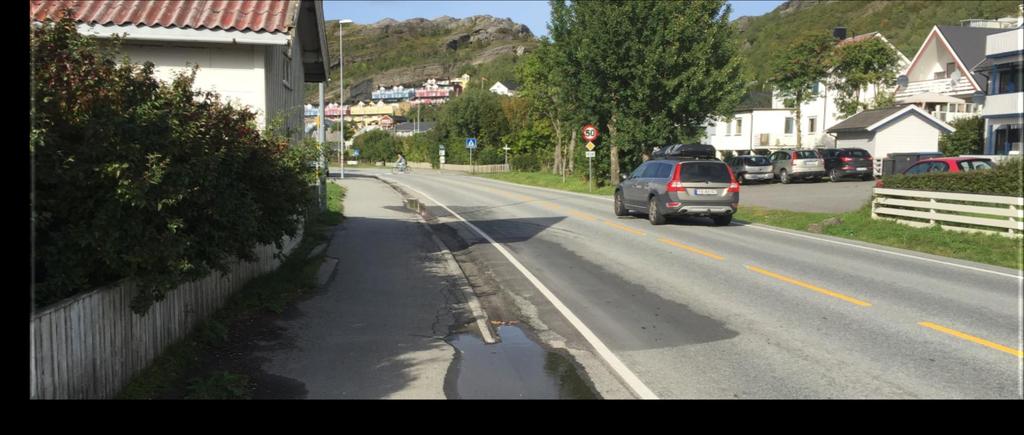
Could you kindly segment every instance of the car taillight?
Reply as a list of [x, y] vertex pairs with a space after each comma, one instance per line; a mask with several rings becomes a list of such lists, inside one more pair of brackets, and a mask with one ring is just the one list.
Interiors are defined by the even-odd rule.
[[845, 162], [849, 162], [854, 161], [854, 159], [850, 157], [842, 157], [841, 156], [840, 161]]
[[798, 158], [797, 154], [796, 152], [792, 152], [791, 155], [791, 159], [793, 160], [797, 160]]
[[728, 190], [729, 193], [739, 193], [740, 190], [740, 186], [737, 181], [735, 177], [734, 173], [729, 166], [726, 166], [730, 176], [730, 184]]
[[685, 192], [686, 190], [683, 184], [680, 180], [681, 165], [677, 164], [675, 167], [672, 178], [666, 186], [666, 190], [669, 192]]

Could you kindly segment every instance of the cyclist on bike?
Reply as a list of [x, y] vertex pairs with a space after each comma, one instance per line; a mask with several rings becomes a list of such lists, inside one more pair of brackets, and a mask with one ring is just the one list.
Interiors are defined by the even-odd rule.
[[405, 172], [405, 171], [407, 164], [406, 160], [403, 154], [402, 153], [398, 153], [398, 159], [396, 163], [396, 168], [401, 172]]

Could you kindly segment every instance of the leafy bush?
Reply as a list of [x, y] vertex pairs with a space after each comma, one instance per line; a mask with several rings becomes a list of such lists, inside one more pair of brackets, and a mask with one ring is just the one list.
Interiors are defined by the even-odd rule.
[[883, 183], [886, 188], [951, 192], [1022, 197], [1022, 158], [1014, 158], [995, 166], [992, 170], [983, 170], [960, 173], [929, 173], [914, 175], [891, 175], [883, 178]]
[[984, 133], [984, 121], [979, 117], [970, 117], [956, 120], [950, 125], [956, 129], [953, 133], [942, 135], [939, 140], [939, 149], [944, 155], [951, 156], [978, 154], [983, 153]]
[[397, 154], [402, 151], [402, 142], [395, 136], [391, 133], [383, 130], [374, 130], [359, 136], [353, 141], [353, 147], [359, 149], [361, 158], [371, 162], [392, 162], [397, 161]]
[[31, 29], [31, 109], [30, 153], [33, 161], [34, 193], [32, 200], [34, 232], [35, 302], [39, 307], [122, 278], [135, 278], [139, 291], [131, 306], [140, 313], [175, 286], [202, 277], [215, 270], [227, 271], [233, 257], [254, 261], [257, 245], [281, 242], [283, 236], [295, 235], [301, 216], [309, 205], [310, 152], [309, 146], [290, 147], [286, 139], [259, 133], [253, 112], [221, 103], [217, 94], [192, 90], [196, 70], [176, 76], [168, 85], [154, 79], [152, 62], [141, 66], [113, 61], [119, 42], [116, 38], [110, 47], [102, 49], [94, 39], [79, 34], [69, 12], [62, 20]]

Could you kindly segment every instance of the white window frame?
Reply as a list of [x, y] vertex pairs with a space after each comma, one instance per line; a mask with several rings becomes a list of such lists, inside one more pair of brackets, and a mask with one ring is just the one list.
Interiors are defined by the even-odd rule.
[[817, 133], [816, 116], [810, 116], [812, 117], [808, 117], [808, 133]]
[[793, 135], [795, 127], [795, 117], [784, 117], [784, 135]]
[[742, 133], [742, 119], [737, 117], [736, 122], [736, 128], [735, 135], [739, 137]]

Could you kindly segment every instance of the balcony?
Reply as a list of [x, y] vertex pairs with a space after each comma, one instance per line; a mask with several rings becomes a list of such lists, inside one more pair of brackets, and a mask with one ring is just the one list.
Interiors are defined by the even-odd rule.
[[896, 94], [897, 99], [929, 92], [948, 95], [960, 95], [973, 93], [974, 89], [968, 78], [962, 77], [953, 86], [950, 79], [944, 78], [922, 81], [910, 82], [907, 87], [899, 89]]
[[992, 116], [1019, 115], [1024, 114], [1024, 92], [1019, 92], [1015, 93], [1010, 93], [985, 96], [985, 106], [981, 114], [983, 116]]

